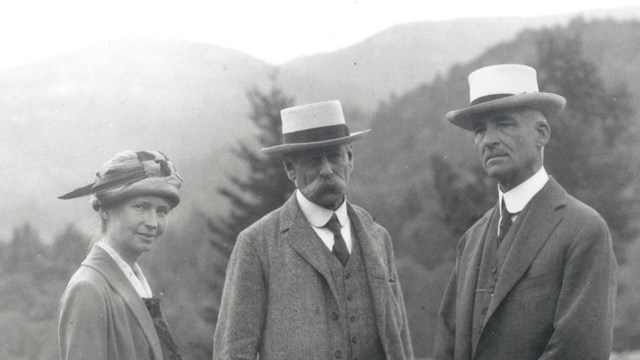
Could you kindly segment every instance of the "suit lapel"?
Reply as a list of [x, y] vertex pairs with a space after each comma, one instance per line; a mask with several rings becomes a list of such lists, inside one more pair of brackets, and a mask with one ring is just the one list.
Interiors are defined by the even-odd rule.
[[366, 270], [370, 281], [373, 278], [388, 281], [389, 277], [386, 256], [387, 254], [385, 245], [382, 239], [369, 231], [373, 226], [368, 219], [363, 218], [358, 215], [350, 204], [347, 204], [347, 211], [357, 240], [360, 246], [364, 259], [363, 259]]
[[376, 317], [376, 321], [382, 344], [387, 354], [391, 353], [390, 351], [389, 336], [386, 335], [387, 326], [386, 321], [387, 299], [391, 295], [387, 293], [389, 287], [388, 281], [397, 281], [397, 279], [391, 279], [388, 267], [386, 264], [388, 261], [386, 247], [384, 242], [379, 236], [369, 231], [374, 227], [370, 220], [359, 216], [352, 206], [348, 203], [348, 213], [355, 235], [355, 241], [357, 241], [360, 247], [369, 285]]
[[112, 287], [122, 298], [134, 315], [142, 329], [151, 347], [156, 359], [162, 359], [162, 352], [160, 342], [151, 317], [144, 303], [122, 271], [108, 253], [98, 246], [93, 246], [89, 255], [82, 265], [92, 268], [101, 273]]
[[563, 219], [554, 211], [566, 203], [566, 191], [553, 179], [549, 179], [548, 183], [534, 197], [528, 206], [530, 208], [523, 213], [523, 221], [511, 247], [508, 252], [497, 282], [493, 299], [488, 310], [487, 319], [490, 318], [504, 298], [517, 283], [531, 265], [557, 225]]
[[332, 292], [337, 300], [337, 292], [331, 274], [329, 266], [325, 258], [322, 254], [328, 250], [306, 219], [299, 207], [294, 193], [285, 204], [281, 215], [280, 228], [280, 232], [291, 247], [317, 271], [321, 274], [329, 285]]
[[458, 338], [463, 339], [469, 339], [463, 343], [468, 344], [466, 350], [470, 355], [472, 352], [472, 342], [473, 312], [479, 272], [484, 246], [490, 229], [494, 228], [495, 223], [497, 223], [497, 213], [496, 206], [483, 217], [482, 223], [478, 224], [477, 231], [481, 231], [481, 235], [478, 237], [471, 235], [467, 239], [479, 239], [472, 244], [467, 244], [468, 252], [466, 250], [461, 259], [462, 264], [459, 267], [459, 271], [464, 271], [464, 274], [458, 274], [458, 279], [462, 279], [461, 290], [461, 294], [458, 298], [461, 302], [457, 307], [460, 311], [457, 322], [456, 327], [461, 334]]

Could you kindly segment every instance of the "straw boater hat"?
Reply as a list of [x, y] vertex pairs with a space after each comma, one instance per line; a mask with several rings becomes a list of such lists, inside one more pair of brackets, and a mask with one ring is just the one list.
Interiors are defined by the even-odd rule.
[[475, 116], [484, 113], [523, 107], [536, 109], [542, 112], [547, 118], [555, 116], [562, 112], [566, 102], [565, 98], [554, 93], [539, 92], [535, 69], [526, 65], [510, 64], [503, 64], [484, 67], [472, 72], [468, 78], [470, 93], [470, 106], [462, 109], [448, 112], [445, 116], [452, 123], [466, 130], [472, 130], [472, 121]]
[[279, 145], [263, 148], [263, 152], [270, 155], [279, 155], [321, 147], [345, 144], [362, 138], [369, 133], [370, 129], [362, 131], [351, 133], [346, 125], [340, 101], [334, 100], [286, 108], [281, 111], [283, 143]]
[[92, 205], [95, 211], [136, 196], [149, 195], [159, 196], [168, 200], [173, 208], [180, 202], [178, 191], [183, 182], [172, 163], [163, 153], [156, 151], [141, 151], [135, 152], [127, 150], [117, 154], [114, 158], [107, 161], [99, 171], [95, 174], [93, 183], [82, 187], [59, 197], [59, 199], [71, 199], [89, 195], [92, 195]]

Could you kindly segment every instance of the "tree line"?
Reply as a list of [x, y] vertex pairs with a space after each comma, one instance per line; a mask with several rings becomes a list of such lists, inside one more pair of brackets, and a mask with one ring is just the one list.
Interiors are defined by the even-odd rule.
[[[471, 63], [454, 66], [448, 74], [401, 96], [395, 96], [380, 104], [369, 125], [374, 130], [369, 138], [355, 148], [355, 169], [350, 198], [356, 203], [362, 203], [392, 235], [416, 353], [420, 358], [430, 355], [436, 313], [451, 267], [457, 240], [467, 228], [495, 203], [496, 184], [484, 174], [477, 160], [460, 154], [474, 149], [460, 145], [464, 140], [448, 138], [449, 146], [428, 147], [419, 131], [429, 119], [438, 122], [446, 111], [467, 100], [465, 93], [456, 81], [480, 66], [501, 62], [523, 62], [536, 67], [541, 90], [557, 93], [567, 98], [567, 108], [561, 116], [551, 122], [552, 138], [544, 153], [547, 171], [574, 195], [599, 211], [610, 226], [620, 267], [617, 315], [614, 344], [616, 350], [640, 349], [640, 329], [636, 325], [640, 317], [640, 243], [640, 196], [636, 178], [640, 173], [638, 122], [633, 96], [625, 85], [609, 86], [598, 66], [585, 58], [583, 35], [589, 24], [578, 19], [565, 27], [523, 32], [512, 42], [498, 45]], [[185, 359], [207, 359], [211, 357], [211, 340], [216, 321], [227, 261], [239, 232], [268, 212], [280, 206], [294, 190], [279, 159], [263, 156], [258, 149], [280, 143], [280, 109], [294, 105], [296, 99], [275, 85], [270, 89], [248, 91], [251, 109], [248, 117], [258, 131], [255, 137], [240, 143], [231, 150], [246, 170], [230, 176], [212, 201], [225, 201], [230, 209], [216, 218], [189, 208], [186, 222], [172, 224], [156, 249], [141, 260], [155, 294], [163, 298], [165, 312]], [[67, 281], [87, 254], [90, 238], [70, 223], [50, 244], [44, 244], [33, 224], [23, 224], [15, 228], [11, 238], [0, 245], [0, 358], [23, 359], [57, 359], [57, 305]]]

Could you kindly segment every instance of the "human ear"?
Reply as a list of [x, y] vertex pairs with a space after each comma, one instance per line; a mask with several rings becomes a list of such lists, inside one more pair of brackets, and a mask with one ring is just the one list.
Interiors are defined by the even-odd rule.
[[550, 139], [550, 135], [551, 131], [549, 126], [546, 122], [542, 121], [536, 124], [536, 144], [541, 148], [545, 146], [549, 141]]
[[110, 217], [110, 213], [109, 210], [105, 209], [102, 206], [98, 211], [101, 218], [102, 219], [105, 221], [109, 221]]
[[352, 148], [350, 144], [349, 145], [347, 149], [347, 156], [348, 158], [350, 171], [353, 171], [354, 165], [354, 160]]
[[296, 176], [296, 172], [293, 163], [292, 159], [289, 157], [283, 157], [282, 161], [283, 165], [288, 177], [291, 181], [295, 182]]

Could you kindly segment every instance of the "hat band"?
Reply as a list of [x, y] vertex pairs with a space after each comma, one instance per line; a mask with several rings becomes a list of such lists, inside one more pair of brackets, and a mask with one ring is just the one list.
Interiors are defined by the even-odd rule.
[[504, 93], [506, 94], [494, 94], [482, 96], [473, 100], [470, 104], [471, 106], [495, 100], [515, 95], [513, 94], [508, 93], [510, 94]]
[[112, 165], [101, 175], [100, 171], [96, 174], [94, 183], [84, 186], [59, 197], [61, 199], [71, 199], [83, 196], [102, 193], [123, 186], [132, 184], [147, 178], [164, 178], [175, 177], [182, 182], [173, 165], [163, 153], [157, 152], [165, 158], [162, 158], [148, 151], [137, 151], [135, 156], [125, 160], [117, 165]]
[[309, 129], [283, 134], [283, 144], [316, 142], [319, 141], [330, 140], [349, 136], [349, 130], [347, 126], [343, 124], [335, 125]]

